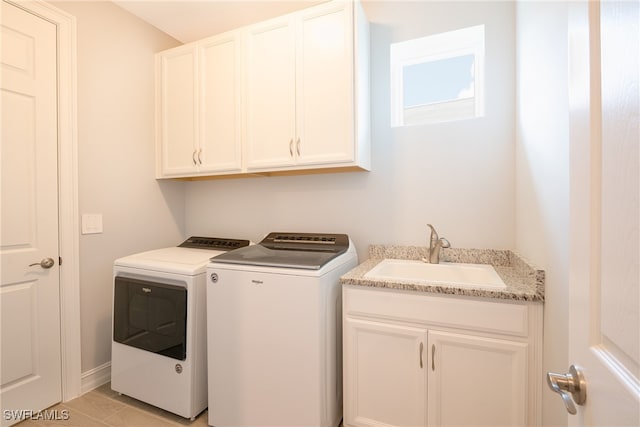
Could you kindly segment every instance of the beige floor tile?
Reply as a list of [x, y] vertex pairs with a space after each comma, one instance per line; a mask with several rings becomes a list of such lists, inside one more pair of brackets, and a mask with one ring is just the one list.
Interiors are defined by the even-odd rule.
[[58, 427], [62, 426], [67, 427], [107, 427], [108, 425], [93, 418], [77, 410], [70, 408], [63, 404], [60, 404], [46, 410], [47, 416], [56, 418], [58, 419], [46, 419], [36, 418], [24, 421], [17, 426], [21, 427]]
[[194, 421], [185, 418], [181, 418], [177, 420], [178, 424], [187, 426], [196, 427], [203, 427], [208, 426], [208, 410], [205, 409], [202, 413], [198, 415]]
[[147, 413], [174, 423], [181, 423], [183, 419], [189, 422], [189, 420], [170, 412], [149, 404], [145, 402], [132, 398], [128, 396], [116, 393], [112, 398], [113, 400]]
[[125, 404], [111, 398], [103, 394], [95, 392], [89, 392], [82, 396], [71, 401], [65, 403], [65, 405], [75, 412], [80, 412], [95, 419], [102, 420], [112, 415], [125, 408]]
[[93, 390], [89, 393], [94, 393], [103, 395], [107, 397], [112, 397], [117, 395], [119, 394], [115, 391], [111, 389], [111, 382], [107, 382], [109, 383], [104, 384]]
[[104, 419], [104, 422], [109, 425], [115, 427], [175, 427], [177, 424], [168, 420], [165, 420], [151, 413], [127, 406], [122, 410]]

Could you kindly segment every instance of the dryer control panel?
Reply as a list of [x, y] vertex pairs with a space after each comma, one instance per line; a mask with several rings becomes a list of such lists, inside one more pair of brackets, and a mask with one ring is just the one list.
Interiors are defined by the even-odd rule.
[[249, 240], [243, 240], [222, 238], [191, 236], [177, 247], [182, 247], [200, 249], [223, 250], [231, 250], [249, 246], [250, 242]]

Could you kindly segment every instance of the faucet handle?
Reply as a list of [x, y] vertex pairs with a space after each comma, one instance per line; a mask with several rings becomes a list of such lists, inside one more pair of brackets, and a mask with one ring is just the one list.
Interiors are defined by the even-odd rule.
[[442, 243], [441, 247], [444, 248], [450, 248], [451, 246], [450, 242], [445, 238], [443, 237], [439, 239]]
[[432, 241], [436, 241], [439, 239], [438, 234], [433, 225], [432, 224], [428, 224], [426, 225], [430, 228], [431, 232], [430, 240]]

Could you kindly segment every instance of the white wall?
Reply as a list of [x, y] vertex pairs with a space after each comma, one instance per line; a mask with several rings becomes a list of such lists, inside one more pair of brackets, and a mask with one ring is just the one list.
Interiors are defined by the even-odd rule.
[[[516, 201], [516, 249], [546, 271], [544, 323], [544, 371], [565, 372], [568, 368], [569, 225], [569, 137], [567, 4], [563, 2], [535, 2], [523, 1], [517, 3], [516, 15], [517, 63], [517, 143], [516, 168], [517, 172]], [[567, 414], [560, 397], [545, 386], [543, 393], [543, 426], [567, 426]]]
[[[260, 240], [266, 232], [277, 231], [345, 232], [355, 241], [361, 259], [366, 259], [369, 244], [427, 244], [428, 234], [426, 224], [431, 223], [456, 247], [513, 248], [515, 243], [514, 158], [515, 77], [514, 4], [509, 2], [365, 2], [365, 10], [371, 23], [371, 74], [372, 172], [367, 172], [192, 182], [186, 183], [186, 234], [238, 237]], [[390, 128], [389, 93], [389, 48], [391, 43], [479, 24], [486, 25], [486, 117], [468, 121], [395, 129]]]
[[116, 258], [144, 250], [173, 245], [181, 241], [184, 235], [184, 195], [182, 182], [157, 182], [154, 178], [154, 53], [179, 44], [175, 40], [109, 2], [85, 2], [53, 2], [56, 6], [75, 16], [77, 20], [78, 131], [79, 199], [80, 213], [99, 213], [103, 215], [104, 229], [103, 234], [83, 235], [80, 240], [80, 270], [82, 371], [86, 372], [111, 361], [112, 265]]

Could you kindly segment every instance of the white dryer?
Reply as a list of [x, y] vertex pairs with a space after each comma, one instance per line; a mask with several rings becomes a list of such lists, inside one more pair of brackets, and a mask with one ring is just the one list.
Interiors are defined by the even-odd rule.
[[111, 384], [113, 390], [182, 416], [193, 419], [207, 407], [206, 310], [206, 267], [210, 258], [233, 249], [249, 245], [249, 241], [245, 240], [198, 237], [191, 237], [179, 246], [149, 251], [117, 259], [114, 263], [114, 275]]
[[346, 234], [271, 233], [259, 244], [239, 249], [214, 257], [207, 269], [207, 289], [209, 404], [209, 424], [216, 427], [239, 426], [298, 426], [337, 427], [342, 417], [342, 378], [341, 293], [339, 277], [358, 265], [356, 251]]

